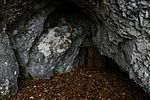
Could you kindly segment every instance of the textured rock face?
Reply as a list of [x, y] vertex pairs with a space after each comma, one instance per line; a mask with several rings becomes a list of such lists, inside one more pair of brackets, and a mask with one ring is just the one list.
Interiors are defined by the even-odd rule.
[[149, 31], [150, 27], [149, 18], [149, 14], [150, 2], [148, 1], [142, 1], [131, 0], [127, 1], [123, 0], [113, 1], [109, 0], [105, 0], [101, 5], [102, 5], [100, 10], [96, 13], [99, 17], [102, 16], [100, 19], [102, 19], [102, 22], [97, 25], [98, 32], [94, 38], [94, 40], [98, 47], [101, 54], [107, 55], [109, 57], [115, 60], [120, 66], [123, 70], [127, 71], [131, 79], [132, 79], [145, 89], [148, 93], [150, 90], [150, 84], [149, 57], [149, 47], [150, 43], [149, 38]]
[[[85, 36], [84, 32], [85, 33], [90, 34], [94, 42], [99, 50], [100, 53], [107, 56], [111, 58], [120, 65], [121, 69], [127, 72], [132, 79], [150, 93], [150, 36], [150, 1], [146, 0], [67, 0], [74, 3], [88, 16], [92, 19], [95, 25], [91, 24], [87, 18], [78, 16], [74, 19], [71, 13], [69, 16], [73, 19], [75, 23], [71, 23], [72, 21], [65, 18], [67, 25], [62, 23], [57, 23], [55, 16], [47, 17], [54, 13], [52, 13], [57, 7], [65, 1], [59, 0], [27, 0], [25, 1], [21, 0], [17, 0], [6, 2], [5, 0], [0, 2], [1, 7], [0, 11], [2, 16], [5, 15], [5, 19], [4, 24], [7, 24], [7, 29], [5, 34], [0, 30], [2, 36], [7, 40], [0, 44], [8, 45], [10, 40], [12, 46], [16, 53], [17, 61], [14, 57], [14, 54], [12, 49], [9, 44], [7, 48], [2, 45], [2, 50], [10, 51], [8, 54], [3, 51], [1, 54], [5, 55], [12, 55], [8, 58], [12, 61], [10, 66], [8, 63], [7, 67], [3, 67], [3, 63], [6, 59], [2, 59], [2, 65], [0, 68], [4, 68], [1, 72], [4, 78], [6, 73], [2, 73], [2, 72], [8, 68], [12, 68], [11, 73], [15, 72], [12, 66], [16, 66], [16, 60], [19, 64], [22, 73], [28, 76], [28, 74], [35, 78], [47, 78], [52, 75], [55, 70], [66, 71], [71, 69], [75, 58], [78, 54], [78, 48], [83, 41]], [[16, 80], [17, 75], [11, 74], [16, 79], [14, 79], [12, 84], [16, 84]], [[72, 32], [76, 35], [71, 40], [70, 38]], [[5, 80], [0, 80], [0, 83], [9, 83]], [[52, 42], [50, 46], [45, 42]], [[53, 21], [48, 22], [48, 19], [52, 19]], [[61, 19], [57, 14], [57, 19]], [[63, 48], [60, 49], [61, 43]], [[57, 39], [61, 39], [58, 43]], [[15, 69], [17, 74], [18, 70]], [[0, 25], [0, 29], [3, 27]], [[62, 36], [64, 38], [59, 38]]]
[[17, 83], [18, 74], [19, 70], [18, 68], [18, 64], [16, 60], [14, 52], [11, 47], [10, 44], [9, 38], [7, 34], [5, 33], [6, 29], [6, 27], [4, 23], [2, 22], [0, 22], [0, 26], [2, 26], [2, 29], [0, 29], [0, 96], [9, 95], [14, 95], [17, 91], [18, 88]]
[[150, 64], [149, 60], [150, 56], [149, 57], [150, 51], [149, 53], [150, 40], [149, 36], [150, 22], [150, 14], [149, 10], [150, 6], [150, 2], [149, 1], [141, 0], [142, 1], [134, 0], [127, 0], [129, 1], [122, 0], [114, 1], [108, 0], [104, 0], [106, 1], [102, 2], [102, 6], [99, 12], [102, 17], [103, 29], [100, 28], [102, 28], [100, 24], [98, 26], [98, 31], [96, 37], [94, 37], [95, 42], [97, 45], [101, 54], [107, 55], [108, 56], [115, 60], [120, 66], [123, 70], [127, 71], [131, 79], [132, 79], [145, 89], [148, 92], [150, 92]]

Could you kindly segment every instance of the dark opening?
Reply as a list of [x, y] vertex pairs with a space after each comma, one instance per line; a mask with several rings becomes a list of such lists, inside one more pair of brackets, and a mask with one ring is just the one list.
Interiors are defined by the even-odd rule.
[[90, 66], [88, 67], [93, 66], [98, 66], [96, 67], [101, 66], [105, 66], [106, 58], [106, 56], [101, 55], [96, 47], [80, 47], [80, 52], [77, 59], [79, 60], [79, 66]]
[[69, 1], [65, 1], [60, 5], [58, 5], [60, 6], [56, 8], [55, 11], [48, 16], [47, 20], [51, 21], [49, 24], [50, 27], [54, 27], [54, 26], [58, 25], [58, 22], [60, 18], [66, 18], [68, 22], [69, 22], [73, 25], [76, 25], [78, 22], [79, 17], [81, 20], [83, 16], [84, 17], [88, 17], [81, 11], [80, 7], [77, 6], [73, 3]]

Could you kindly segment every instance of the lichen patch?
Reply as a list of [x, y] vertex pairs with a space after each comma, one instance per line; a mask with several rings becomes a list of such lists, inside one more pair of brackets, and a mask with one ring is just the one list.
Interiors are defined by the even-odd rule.
[[63, 26], [51, 28], [48, 30], [48, 34], [47, 34], [43, 36], [42, 35], [41, 41], [38, 46], [38, 48], [39, 52], [43, 53], [46, 56], [48, 56], [52, 54], [59, 54], [65, 52], [69, 47], [72, 42], [72, 32], [71, 34], [70, 29], [71, 27], [64, 25], [66, 26]]

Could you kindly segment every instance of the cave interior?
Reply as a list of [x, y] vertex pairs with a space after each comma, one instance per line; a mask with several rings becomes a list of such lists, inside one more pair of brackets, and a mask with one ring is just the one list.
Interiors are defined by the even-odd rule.
[[[35, 73], [36, 74], [43, 77], [48, 76], [48, 78], [54, 75], [59, 73], [58, 68], [60, 71], [61, 67], [61, 61], [67, 63], [65, 62], [66, 56], [67, 56], [69, 60], [68, 61], [70, 60], [69, 56], [72, 56], [71, 54], [75, 55], [75, 58], [73, 57], [74, 62], [72, 63], [73, 67], [71, 71], [69, 70], [70, 72], [76, 68], [88, 67], [91, 68], [91, 67], [96, 69], [99, 70], [103, 69], [103, 68], [108, 70], [108, 73], [116, 73], [120, 74], [120, 71], [125, 77], [124, 81], [129, 79], [129, 75], [125, 72], [121, 70], [121, 68], [114, 60], [110, 58], [105, 55], [101, 55], [97, 45], [94, 42], [93, 38], [97, 32], [97, 23], [101, 24], [101, 28], [103, 28], [99, 30], [103, 30], [104, 26], [103, 25], [103, 21], [95, 16], [95, 12], [80, 2], [73, 0], [64, 0], [58, 1], [56, 0], [56, 2], [60, 2], [54, 10], [50, 13], [47, 11], [52, 8], [47, 6], [51, 6], [51, 2], [45, 5], [45, 7], [39, 10], [45, 9], [46, 13], [49, 13], [46, 18], [43, 25], [43, 30], [40, 35], [36, 37], [34, 42], [33, 43], [33, 47], [31, 47], [29, 55], [29, 60], [32, 60], [27, 63], [24, 67], [22, 63], [22, 66], [19, 61], [19, 75], [18, 80], [30, 79], [34, 79], [34, 71], [36, 72], [37, 70], [37, 73]], [[41, 40], [44, 40], [47, 33], [50, 34], [49, 30], [53, 30], [53, 28], [57, 28], [51, 33], [62, 33], [60, 34], [56, 34], [53, 36], [57, 35], [63, 38], [68, 39], [66, 40], [62, 40], [65, 44], [62, 45], [61, 44], [59, 48], [55, 47], [53, 48], [55, 49], [52, 53], [56, 51], [61, 53], [60, 54], [60, 55], [55, 58], [60, 57], [58, 60], [59, 64], [56, 64], [56, 68], [54, 73], [52, 72], [47, 72], [47, 70], [51, 70], [52, 69], [45, 67], [47, 68], [45, 72], [42, 70], [40, 74], [40, 68], [35, 70], [33, 71], [32, 68], [31, 69], [33, 72], [33, 76], [32, 76], [32, 72], [26, 77], [25, 73], [25, 67], [28, 66], [31, 61], [31, 66], [29, 66], [34, 68], [37, 64], [34, 65], [35, 62], [41, 63], [41, 61], [44, 66], [43, 68], [44, 70], [45, 64], [50, 65], [49, 62], [52, 62], [48, 59], [51, 58], [53, 59], [53, 54], [51, 57], [47, 57], [48, 56], [43, 57], [43, 53], [41, 57], [41, 54], [39, 59], [38, 58], [33, 60], [32, 55], [36, 57], [33, 57], [33, 58], [38, 57], [38, 56], [34, 55], [34, 52], [39, 46], [41, 42], [44, 42]], [[21, 60], [19, 58], [16, 50], [15, 52], [17, 56], [16, 55], [17, 60]], [[61, 51], [64, 46], [65, 45], [65, 47], [67, 43], [68, 48], [66, 46], [64, 51]], [[18, 82], [18, 86], [20, 90], [21, 88], [21, 83]], [[55, 42], [57, 42], [53, 44], [58, 45], [56, 44], [60, 40], [55, 40]], [[44, 50], [39, 53], [42, 54], [41, 53], [46, 51], [45, 49], [41, 49]], [[76, 52], [72, 53], [70, 52], [74, 50], [75, 48]], [[61, 69], [60, 73], [62, 72], [64, 73], [68, 71], [62, 71]], [[17, 25], [12, 24], [12, 26], [16, 27]], [[32, 16], [36, 15], [36, 13], [34, 13], [30, 15], [34, 15]], [[41, 2], [36, 0], [33, 2]], [[48, 73], [53, 73], [51, 74], [45, 75]], [[66, 35], [62, 35], [63, 32]], [[82, 40], [80, 41], [78, 43], [78, 40]], [[69, 36], [67, 36], [68, 34], [69, 32]], [[46, 58], [46, 60], [42, 60], [45, 59]], [[84, 37], [79, 37], [82, 36]], [[49, 41], [52, 42], [54, 41]], [[79, 45], [74, 45], [77, 44]]]
[[[69, 0], [63, 0], [61, 4], [51, 13], [49, 14], [47, 19], [45, 23], [45, 29], [47, 29], [47, 27], [51, 27], [50, 28], [54, 27], [59, 24], [59, 20], [62, 18], [63, 18], [73, 26], [76, 27], [81, 23], [84, 23], [83, 20], [86, 20], [84, 26], [85, 24], [85, 29], [88, 28], [84, 34], [86, 34], [85, 38], [82, 44], [78, 47], [80, 52], [79, 53], [76, 59], [77, 60], [78, 60], [77, 64], [73, 64], [76, 66], [98, 66], [96, 67], [105, 66], [111, 66], [113, 65], [118, 67], [118, 66], [112, 59], [105, 56], [106, 55], [101, 55], [98, 50], [92, 39], [92, 37], [96, 31], [96, 26], [95, 28], [94, 22], [91, 17], [89, 13], [85, 12], [86, 11], [84, 8], [84, 10], [76, 4], [72, 2]], [[95, 32], [90, 32], [93, 31]]]

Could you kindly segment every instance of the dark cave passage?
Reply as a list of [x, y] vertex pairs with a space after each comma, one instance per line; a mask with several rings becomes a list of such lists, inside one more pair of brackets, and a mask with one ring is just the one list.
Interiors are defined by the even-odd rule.
[[69, 24], [78, 24], [76, 23], [78, 22], [75, 23], [75, 20], [73, 19], [79, 18], [83, 16], [83, 13], [81, 12], [81, 8], [77, 6], [73, 3], [69, 1], [65, 1], [65, 0], [51, 13], [50, 13], [47, 19], [48, 20], [50, 21], [49, 26], [50, 27], [56, 27], [54, 26], [58, 25], [58, 23], [61, 18], [65, 18], [67, 20], [65, 21], [73, 22]]

